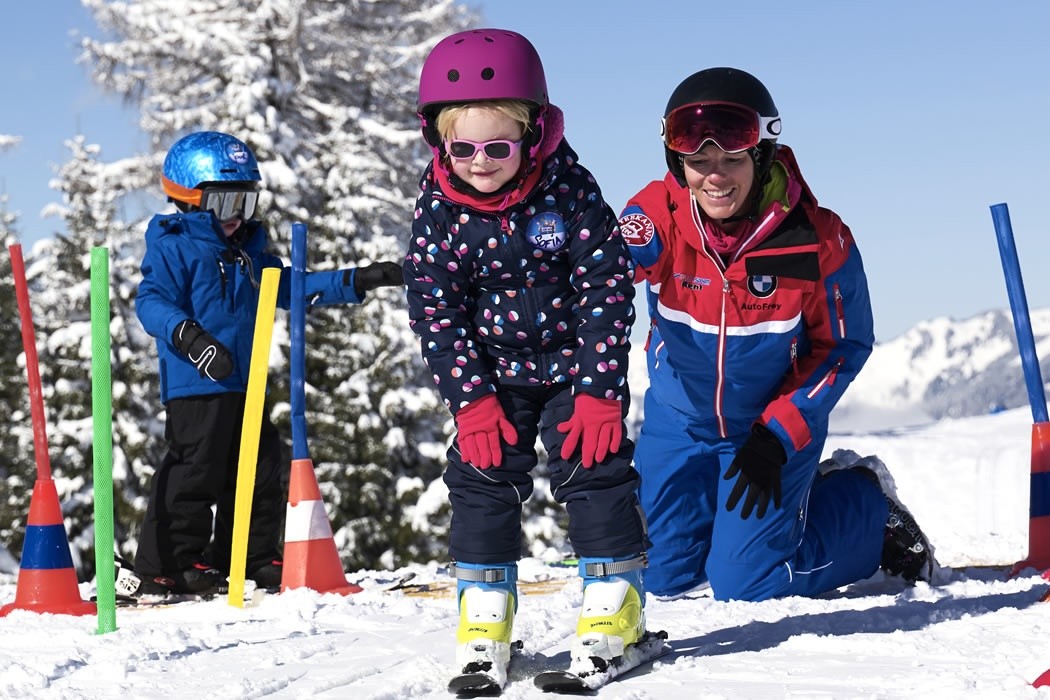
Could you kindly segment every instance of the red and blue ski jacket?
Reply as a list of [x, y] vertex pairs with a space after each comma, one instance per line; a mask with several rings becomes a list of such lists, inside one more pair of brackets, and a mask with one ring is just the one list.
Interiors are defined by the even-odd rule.
[[647, 348], [650, 398], [679, 412], [699, 437], [723, 438], [744, 435], [757, 420], [779, 436], [789, 459], [814, 438], [824, 439], [831, 410], [865, 363], [874, 342], [873, 320], [864, 269], [851, 232], [835, 213], [820, 206], [803, 180], [790, 148], [779, 146], [774, 171], [751, 241], [726, 262], [705, 244], [702, 216], [689, 190], [668, 173], [663, 181], [654, 181], [631, 199], [620, 217], [620, 226], [637, 266], [637, 278], [646, 280], [651, 327]]
[[443, 192], [430, 164], [423, 176], [412, 229], [412, 240], [404, 265], [410, 324], [421, 340], [421, 350], [443, 400], [453, 414], [472, 401], [497, 391], [497, 385], [539, 386], [571, 383], [574, 392], [612, 399], [627, 399], [628, 336], [634, 317], [633, 263], [617, 226], [616, 215], [605, 202], [592, 175], [577, 162], [577, 156], [563, 139], [543, 161], [543, 173], [534, 190], [518, 203], [491, 213], [461, 203]]

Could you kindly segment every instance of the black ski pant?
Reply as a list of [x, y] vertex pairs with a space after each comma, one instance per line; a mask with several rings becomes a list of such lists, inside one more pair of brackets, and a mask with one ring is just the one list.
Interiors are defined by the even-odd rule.
[[[483, 470], [463, 462], [455, 439], [447, 452], [448, 466], [443, 478], [449, 489], [452, 508], [450, 555], [457, 562], [484, 564], [516, 562], [522, 554], [521, 528], [522, 505], [531, 495], [534, 487], [531, 472], [538, 462], [536, 443], [538, 436], [547, 452], [551, 495], [568, 510], [568, 535], [578, 557], [621, 557], [638, 555], [648, 549], [645, 521], [636, 493], [640, 476], [633, 466], [634, 443], [624, 435], [620, 449], [589, 470], [581, 466], [579, 450], [567, 461], [560, 454], [566, 435], [557, 430], [557, 425], [571, 418], [575, 400], [568, 384], [542, 387], [500, 386], [497, 395], [505, 414], [518, 432], [518, 442], [513, 446], [502, 443], [502, 466]], [[628, 407], [625, 401], [623, 409], [625, 417]]]
[[[170, 575], [204, 561], [227, 573], [230, 565], [240, 441], [246, 396], [242, 393], [223, 394], [175, 399], [167, 403], [165, 434], [168, 450], [161, 464], [152, 477], [150, 497], [139, 537], [135, 566], [137, 573], [149, 576]], [[278, 558], [282, 523], [287, 504], [284, 490], [289, 466], [283, 458], [279, 433], [264, 410], [262, 417], [252, 512], [248, 533], [247, 572]]]

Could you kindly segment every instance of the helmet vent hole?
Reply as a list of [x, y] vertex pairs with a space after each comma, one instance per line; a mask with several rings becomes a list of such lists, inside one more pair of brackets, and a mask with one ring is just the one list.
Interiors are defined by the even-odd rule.
[[481, 78], [484, 80], [491, 80], [494, 76], [494, 70], [490, 67], [486, 67], [488, 68], [483, 69], [481, 73]]
[[452, 69], [447, 72], [447, 77], [450, 82], [456, 82], [460, 79], [460, 74], [458, 70]]

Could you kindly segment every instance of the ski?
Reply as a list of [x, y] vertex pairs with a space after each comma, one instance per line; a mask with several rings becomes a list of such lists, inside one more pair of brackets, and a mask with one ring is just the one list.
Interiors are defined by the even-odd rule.
[[[435, 598], [454, 598], [457, 590], [457, 583], [456, 579], [410, 583], [406, 581], [397, 582], [382, 589], [386, 592], [398, 592], [410, 597]], [[525, 595], [543, 595], [561, 592], [572, 580], [558, 578], [549, 580], [529, 581], [517, 581], [518, 594]]]
[[189, 603], [205, 602], [220, 597], [219, 595], [204, 595], [171, 593], [166, 595], [148, 595], [136, 596], [116, 595], [116, 604], [117, 608], [164, 608]]
[[[417, 574], [413, 572], [409, 572], [409, 573], [402, 575], [391, 583], [389, 582], [382, 586], [381, 590], [385, 592], [392, 592], [404, 589], [409, 586], [408, 582], [413, 580]], [[410, 584], [414, 586], [419, 584]]]
[[503, 687], [497, 678], [483, 671], [466, 672], [453, 676], [448, 683], [448, 691], [462, 698], [494, 696], [501, 695]]
[[[416, 572], [409, 572], [401, 575], [396, 575], [392, 580], [358, 580], [354, 582], [368, 591], [376, 591], [386, 593], [398, 593], [411, 597], [434, 598], [452, 598], [456, 595], [458, 583], [455, 578], [444, 578], [426, 581], [420, 581]], [[540, 595], [560, 592], [574, 581], [569, 576], [538, 580], [519, 580], [517, 584], [520, 595]]]
[[[116, 607], [122, 609], [158, 609], [178, 606], [191, 603], [198, 603], [227, 598], [226, 592], [207, 595], [184, 593], [170, 593], [163, 595], [148, 595], [132, 596], [117, 594], [115, 598]], [[246, 595], [244, 602], [244, 608], [257, 607], [268, 594], [277, 592], [267, 589], [254, 589], [250, 595]], [[97, 596], [92, 596], [91, 600], [97, 602]]]
[[448, 691], [455, 694], [460, 698], [488, 697], [501, 695], [508, 678], [511, 665], [523, 647], [523, 641], [517, 640], [510, 644], [511, 653], [510, 662], [502, 674], [491, 671], [491, 666], [484, 668], [488, 663], [472, 663], [467, 665], [461, 673], [454, 675], [448, 682]]
[[626, 648], [623, 655], [610, 660], [592, 656], [589, 660], [590, 668], [580, 668], [577, 662], [567, 671], [549, 671], [543, 672], [534, 677], [534, 685], [544, 692], [563, 693], [583, 693], [595, 690], [643, 664], [655, 660], [672, 650], [666, 642], [668, 633], [662, 631], [645, 633], [640, 641]]

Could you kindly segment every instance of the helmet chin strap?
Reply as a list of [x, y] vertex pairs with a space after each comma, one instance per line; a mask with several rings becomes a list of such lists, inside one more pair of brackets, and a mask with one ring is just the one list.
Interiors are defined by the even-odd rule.
[[721, 224], [730, 224], [744, 220], [753, 221], [757, 218], [758, 212], [758, 206], [761, 200], [764, 184], [760, 185], [756, 179], [752, 186], [747, 198], [745, 206], [741, 208], [740, 212], [722, 220]]

